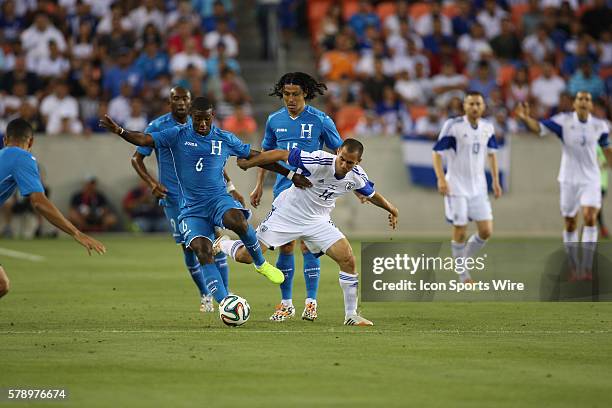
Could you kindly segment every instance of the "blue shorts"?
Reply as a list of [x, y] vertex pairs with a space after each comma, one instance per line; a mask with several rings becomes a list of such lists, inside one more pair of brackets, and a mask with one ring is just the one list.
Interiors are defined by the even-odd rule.
[[215, 227], [226, 228], [223, 224], [223, 217], [226, 212], [232, 209], [237, 209], [242, 210], [247, 220], [251, 217], [251, 211], [243, 208], [241, 204], [228, 194], [225, 194], [207, 202], [207, 206], [200, 211], [194, 213], [193, 208], [186, 212], [183, 212], [179, 218], [180, 222], [179, 226], [182, 234], [184, 243], [189, 246], [192, 240], [198, 237], [204, 237], [214, 241], [215, 237]]
[[179, 217], [180, 211], [178, 206], [164, 206], [163, 209], [166, 217], [170, 224], [171, 228], [172, 235], [177, 245], [183, 243], [183, 236], [179, 228]]

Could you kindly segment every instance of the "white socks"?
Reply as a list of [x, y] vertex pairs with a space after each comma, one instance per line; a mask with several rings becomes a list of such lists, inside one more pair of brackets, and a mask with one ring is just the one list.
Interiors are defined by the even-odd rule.
[[478, 234], [472, 234], [468, 240], [465, 249], [465, 256], [466, 258], [470, 257], [474, 257], [485, 245], [487, 241], [480, 238]]
[[596, 246], [598, 238], [598, 231], [596, 226], [589, 227], [588, 225], [583, 228], [582, 239], [582, 262], [581, 267], [583, 273], [587, 271], [591, 272], [593, 267], [593, 259]]
[[[463, 258], [465, 257], [465, 253], [466, 243], [459, 243], [455, 241], [451, 241], [451, 249], [453, 258], [457, 259], [458, 258]], [[465, 271], [461, 273], [457, 273], [459, 276], [462, 282], [464, 282], [467, 280], [471, 279], [471, 276], [468, 271]]]
[[292, 299], [283, 299], [282, 298], [281, 303], [284, 307], [291, 307], [293, 306]]
[[344, 294], [345, 316], [353, 316], [357, 314], [358, 285], [358, 275], [340, 271], [339, 276], [339, 282]]
[[317, 305], [317, 300], [312, 298], [306, 298], [305, 300], [305, 304], [311, 303], [315, 303], [313, 304]]
[[235, 261], [235, 257], [237, 250], [241, 248], [240, 247], [244, 246], [243, 242], [240, 240], [225, 240], [220, 243], [220, 247], [222, 252], [228, 256], [229, 256]]

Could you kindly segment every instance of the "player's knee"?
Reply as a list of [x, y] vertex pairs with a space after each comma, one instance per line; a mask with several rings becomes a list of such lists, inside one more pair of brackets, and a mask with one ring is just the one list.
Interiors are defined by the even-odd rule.
[[281, 246], [279, 249], [282, 254], [292, 254], [294, 250], [294, 247], [295, 241], [291, 241], [291, 242]]
[[352, 254], [348, 254], [346, 255], [341, 257], [339, 261], [340, 266], [344, 272], [357, 274], [356, 273], [355, 261], [355, 257]]
[[487, 227], [480, 230], [478, 233], [479, 238], [483, 240], [487, 240], [491, 237], [492, 233], [492, 229], [491, 227]]
[[585, 226], [587, 226], [591, 227], [596, 225], [597, 215], [596, 217], [597, 212], [595, 211], [589, 211], [584, 213], [584, 220]]
[[195, 253], [198, 259], [199, 263], [203, 265], [212, 263], [214, 262], [212, 246], [208, 241], [202, 238], [198, 239], [191, 243], [191, 248]]
[[565, 220], [565, 228], [567, 232], [573, 232], [575, 231], [577, 227], [577, 223], [575, 218], [566, 217]]
[[10, 282], [7, 277], [3, 279], [0, 279], [0, 298], [4, 296], [9, 292], [10, 286]]
[[248, 224], [245, 217], [240, 213], [238, 214], [233, 214], [225, 219], [224, 218], [224, 223], [226, 227], [233, 231], [240, 236], [246, 234], [248, 229]]

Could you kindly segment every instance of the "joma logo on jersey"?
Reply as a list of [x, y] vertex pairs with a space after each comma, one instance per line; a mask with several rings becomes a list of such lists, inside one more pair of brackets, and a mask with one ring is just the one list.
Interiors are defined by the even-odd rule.
[[188, 141], [187, 140], [184, 144], [184, 145], [189, 146], [196, 147], [198, 146], [197, 143]]
[[304, 138], [311, 139], [312, 137], [312, 132], [313, 124], [301, 124], [301, 133], [300, 138]]
[[287, 129], [285, 128], [278, 128], [277, 127], [276, 132], [287, 132]]

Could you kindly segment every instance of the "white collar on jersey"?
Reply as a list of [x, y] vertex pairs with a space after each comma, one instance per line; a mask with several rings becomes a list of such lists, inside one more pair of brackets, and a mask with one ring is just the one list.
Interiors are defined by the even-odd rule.
[[590, 113], [589, 113], [585, 122], [581, 121], [578, 116], [576, 111], [573, 112], [573, 117], [574, 121], [580, 123], [585, 124], [589, 122], [590, 122], [591, 118], [592, 117]]
[[467, 117], [467, 115], [465, 115], [464, 114], [463, 119], [472, 129], [477, 130], [480, 124], [481, 120], [479, 119], [477, 120], [477, 124], [475, 128], [470, 122]]

